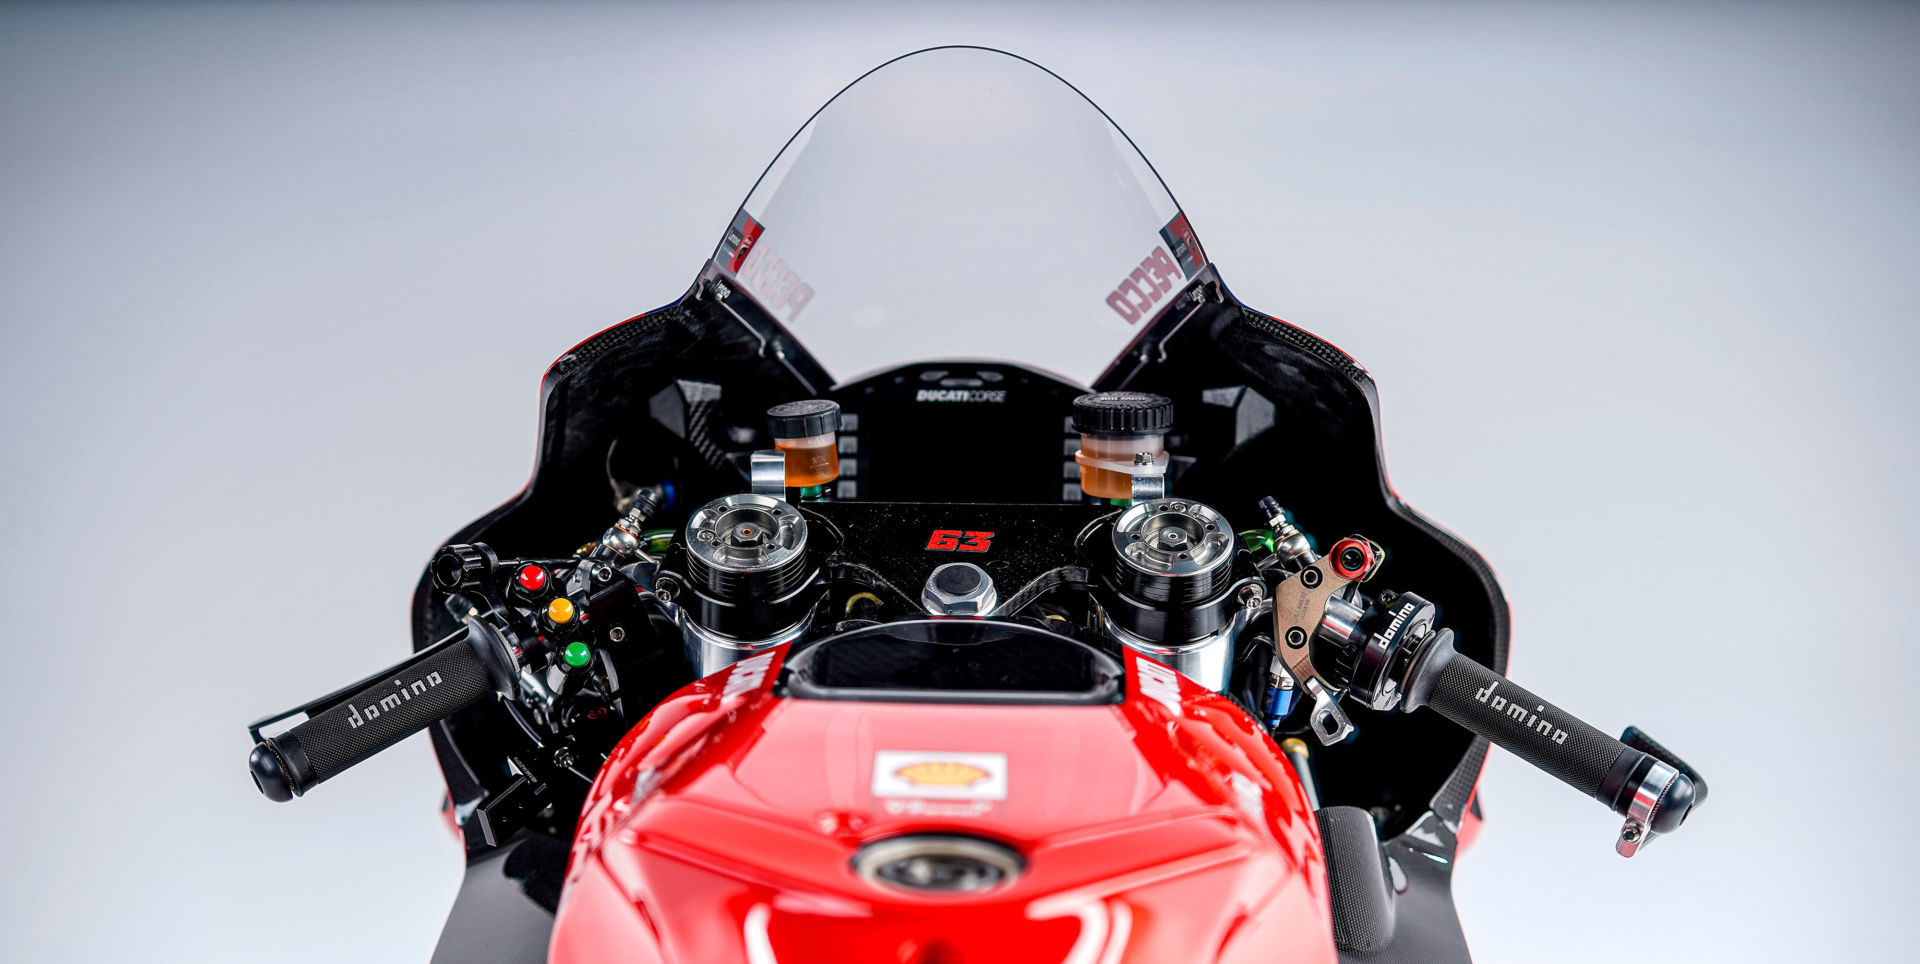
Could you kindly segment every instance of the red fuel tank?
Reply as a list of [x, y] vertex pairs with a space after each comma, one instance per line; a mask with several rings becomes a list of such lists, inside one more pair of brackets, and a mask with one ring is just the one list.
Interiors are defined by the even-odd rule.
[[[1027, 705], [810, 699], [777, 696], [775, 684], [789, 649], [783, 645], [694, 683], [658, 706], [620, 742], [596, 781], [579, 824], [550, 951], [554, 964], [601, 962], [886, 962], [896, 964], [1335, 961], [1322, 854], [1314, 819], [1295, 774], [1256, 724], [1231, 702], [1152, 661], [1127, 653], [1123, 699], [1098, 705]], [[883, 842], [950, 844], [957, 838], [1014, 861], [996, 883], [952, 891], [919, 887], [943, 873], [940, 864], [885, 864]]]

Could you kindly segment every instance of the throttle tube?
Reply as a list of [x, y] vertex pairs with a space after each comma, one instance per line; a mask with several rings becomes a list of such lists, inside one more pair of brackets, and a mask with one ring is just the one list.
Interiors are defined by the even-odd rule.
[[[1424, 705], [1625, 816], [1637, 793], [1662, 760], [1622, 743], [1490, 669], [1453, 651], [1451, 632], [1443, 631], [1414, 661], [1407, 671], [1403, 710], [1408, 713]], [[1680, 825], [1695, 801], [1694, 783], [1683, 773], [1676, 773], [1653, 809], [1653, 833], [1668, 833]]]
[[472, 646], [462, 639], [422, 659], [416, 656], [395, 666], [373, 683], [284, 732], [264, 738], [252, 751], [248, 765], [261, 794], [277, 802], [288, 801], [429, 725], [484, 700], [493, 690], [490, 675]]

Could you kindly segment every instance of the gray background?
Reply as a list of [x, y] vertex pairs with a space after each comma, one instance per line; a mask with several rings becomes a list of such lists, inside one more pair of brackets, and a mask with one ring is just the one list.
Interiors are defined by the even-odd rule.
[[1388, 6], [1198, 8], [1166, 4], [1140, 8], [626, 7], [6, 7], [0, 9], [0, 584], [10, 675], [0, 702], [0, 959], [28, 961], [425, 960], [456, 886], [460, 854], [435, 815], [439, 780], [418, 738], [290, 807], [261, 801], [242, 772], [244, 722], [360, 675], [404, 653], [407, 592], [436, 541], [520, 487], [530, 466], [539, 373], [576, 339], [681, 292], [755, 175], [810, 110], [863, 69], [916, 46], [959, 41], [1000, 45], [1051, 66], [1102, 103], [1160, 168], [1239, 296], [1344, 345], [1378, 376], [1394, 484], [1411, 502], [1476, 543], [1497, 566], [1514, 605], [1516, 676], [1607, 729], [1637, 721], [1691, 756], [1712, 779], [1714, 800], [1693, 826], [1628, 863], [1610, 853], [1613, 817], [1497, 752], [1485, 773], [1486, 834], [1458, 871], [1458, 905], [1479, 960], [1891, 960], [1911, 943], [1916, 655], [1912, 634], [1915, 457], [1920, 21], [1912, 8]]

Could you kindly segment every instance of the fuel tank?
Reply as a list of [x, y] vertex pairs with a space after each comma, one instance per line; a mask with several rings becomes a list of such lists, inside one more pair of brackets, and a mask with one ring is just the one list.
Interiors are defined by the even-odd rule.
[[596, 780], [579, 824], [550, 950], [555, 964], [618, 961], [945, 964], [976, 962], [1335, 962], [1320, 840], [1298, 779], [1266, 736], [1234, 703], [1128, 650], [1101, 686], [1055, 699], [1048, 694], [946, 686], [875, 688], [842, 685], [848, 664], [868, 673], [881, 649], [823, 671], [821, 655], [779, 646], [696, 682], [664, 701], [620, 742]]

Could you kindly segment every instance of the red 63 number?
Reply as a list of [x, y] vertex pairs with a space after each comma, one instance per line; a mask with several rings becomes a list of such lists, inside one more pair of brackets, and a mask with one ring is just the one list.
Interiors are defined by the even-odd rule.
[[940, 551], [985, 552], [990, 548], [992, 539], [995, 533], [986, 531], [971, 531], [939, 529], [933, 531], [925, 547], [927, 550]]

